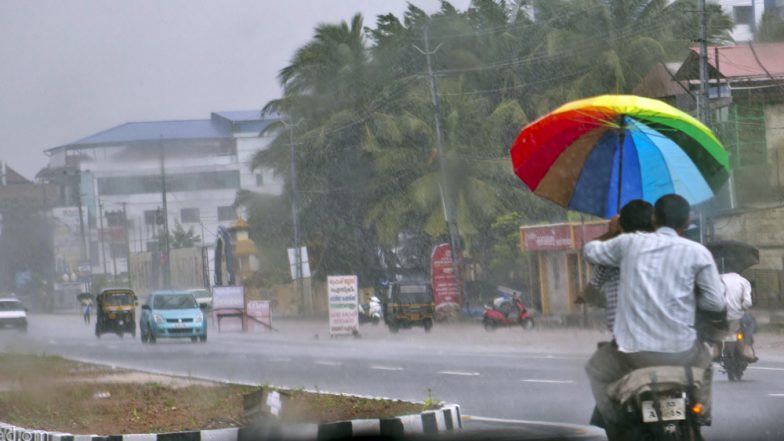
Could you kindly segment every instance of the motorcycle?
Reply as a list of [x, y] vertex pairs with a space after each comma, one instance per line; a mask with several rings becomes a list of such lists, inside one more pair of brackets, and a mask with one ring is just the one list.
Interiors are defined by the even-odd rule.
[[[745, 316], [741, 321], [740, 329], [732, 335], [730, 339], [722, 342], [720, 348], [720, 352], [718, 362], [728, 377], [729, 381], [741, 381], [743, 374], [748, 365], [756, 361], [756, 355], [754, 355], [753, 342], [753, 323], [747, 320]], [[746, 345], [752, 351], [753, 358], [748, 358], [744, 352]]]
[[482, 321], [484, 326], [487, 331], [491, 331], [500, 326], [508, 326], [519, 325], [524, 329], [531, 329], [534, 325], [534, 321], [519, 298], [514, 298], [499, 303], [498, 306], [485, 306]]
[[610, 396], [622, 403], [626, 411], [625, 439], [634, 440], [651, 440], [688, 441], [701, 440], [700, 428], [703, 422], [704, 405], [696, 399], [696, 390], [702, 385], [704, 370], [696, 367], [670, 366], [658, 366], [636, 369], [608, 387]]
[[360, 305], [359, 310], [359, 323], [366, 323], [370, 322], [374, 325], [378, 325], [382, 318], [382, 306], [380, 301], [377, 297], [373, 296], [370, 300], [368, 304], [364, 304]]

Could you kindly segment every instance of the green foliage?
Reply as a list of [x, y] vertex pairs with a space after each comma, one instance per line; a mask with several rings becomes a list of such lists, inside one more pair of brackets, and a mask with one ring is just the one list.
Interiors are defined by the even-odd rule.
[[171, 249], [189, 248], [195, 246], [201, 242], [201, 237], [195, 233], [193, 227], [189, 227], [187, 231], [178, 220], [175, 220], [175, 227], [170, 233], [169, 245]]
[[[463, 12], [444, 0], [439, 11], [430, 15], [411, 4], [400, 17], [390, 14], [378, 16], [374, 26], [365, 27], [359, 14], [339, 24], [320, 24], [312, 39], [300, 48], [279, 75], [283, 96], [266, 104], [265, 111], [281, 113], [285, 121], [267, 129], [275, 137], [269, 148], [256, 154], [251, 167], [271, 167], [286, 183], [283, 198], [265, 199], [242, 192], [236, 202], [249, 208], [251, 232], [262, 251], [262, 271], [268, 279], [287, 278], [285, 247], [291, 245], [291, 199], [296, 199], [303, 239], [309, 247], [311, 268], [320, 277], [336, 273], [359, 274], [362, 282], [374, 281], [383, 271], [376, 257], [379, 248], [391, 248], [400, 231], [424, 232], [432, 240], [441, 240], [446, 233], [444, 187], [451, 189], [448, 200], [454, 206], [458, 227], [470, 256], [505, 283], [525, 265], [515, 244], [519, 223], [565, 220], [566, 211], [533, 195], [511, 171], [508, 149], [523, 126], [564, 101], [601, 93], [629, 93], [654, 63], [681, 59], [697, 36], [696, 0], [535, 0], [536, 20], [532, 20], [516, 2], [476, 0]], [[440, 158], [436, 144], [435, 120], [423, 51], [426, 28], [439, 88], [444, 152]], [[728, 41], [732, 22], [716, 4], [708, 7], [709, 36], [711, 43]], [[292, 138], [298, 193], [291, 194]]]
[[784, 41], [784, 19], [772, 12], [766, 12], [762, 17], [757, 36], [758, 41], [763, 42], [779, 42]]

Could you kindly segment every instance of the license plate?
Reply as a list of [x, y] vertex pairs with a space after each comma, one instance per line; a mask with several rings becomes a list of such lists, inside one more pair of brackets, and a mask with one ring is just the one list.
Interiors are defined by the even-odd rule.
[[188, 324], [184, 323], [174, 323], [173, 326], [175, 328], [187, 328], [188, 326]]
[[[659, 401], [663, 421], [682, 420], [686, 419], [685, 408], [685, 400], [682, 398], [673, 398], [671, 399], [663, 399]], [[654, 408], [653, 401], [642, 401], [642, 409], [643, 423], [658, 422], [657, 414]]]

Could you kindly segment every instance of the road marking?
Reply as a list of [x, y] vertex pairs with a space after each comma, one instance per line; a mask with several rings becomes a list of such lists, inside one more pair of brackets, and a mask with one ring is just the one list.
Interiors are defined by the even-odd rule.
[[275, 362], [290, 362], [291, 360], [291, 358], [283, 357], [275, 357], [277, 358], [272, 358], [268, 361]]
[[462, 419], [465, 421], [473, 421], [497, 423], [509, 424], [532, 425], [540, 426], [561, 427], [571, 429], [576, 431], [578, 435], [605, 436], [605, 431], [604, 430], [594, 426], [546, 421], [522, 420], [495, 418], [467, 415], [463, 415]]
[[389, 371], [402, 371], [403, 369], [402, 367], [384, 366], [377, 365], [373, 365], [369, 367], [371, 369]]
[[471, 372], [451, 371], [440, 371], [439, 374], [447, 375], [466, 376], [480, 376], [480, 373], [476, 372]]
[[570, 384], [575, 383], [571, 380], [559, 380], [537, 379], [524, 379], [519, 381], [522, 381], [520, 382], [533, 383], [558, 384]]
[[774, 397], [784, 397], [784, 393], [775, 393], [771, 394], [768, 394], [769, 396]]
[[326, 361], [318, 360], [314, 363], [318, 365], [331, 366], [340, 366], [343, 364], [342, 363], [334, 361]]
[[767, 367], [751, 366], [747, 368], [750, 369], [763, 370], [780, 371], [784, 371], [784, 368]]
[[57, 341], [53, 339], [49, 339], [48, 342], [49, 345], [57, 345]]

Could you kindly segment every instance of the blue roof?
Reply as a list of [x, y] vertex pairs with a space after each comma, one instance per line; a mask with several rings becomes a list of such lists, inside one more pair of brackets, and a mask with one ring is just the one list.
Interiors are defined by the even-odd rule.
[[223, 126], [210, 120], [187, 120], [183, 121], [137, 122], [126, 123], [68, 144], [67, 146], [75, 146], [144, 141], [182, 139], [215, 138], [227, 138], [232, 136], [232, 132]]
[[264, 119], [261, 116], [261, 111], [257, 110], [250, 110], [248, 111], [235, 111], [215, 112], [215, 114], [233, 122], [247, 122], [260, 120]]

